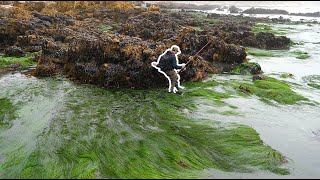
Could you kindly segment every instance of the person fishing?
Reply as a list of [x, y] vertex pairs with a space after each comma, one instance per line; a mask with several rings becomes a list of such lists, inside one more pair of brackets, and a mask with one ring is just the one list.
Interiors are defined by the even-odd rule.
[[164, 53], [160, 55], [157, 62], [152, 62], [151, 64], [154, 68], [158, 69], [158, 71], [165, 75], [169, 82], [169, 87], [168, 89], [169, 93], [175, 93], [182, 94], [178, 91], [181, 89], [184, 89], [184, 87], [180, 85], [180, 76], [177, 69], [184, 69], [186, 65], [185, 63], [179, 64], [178, 59], [178, 55], [181, 54], [180, 48], [176, 45], [172, 45], [170, 49], [167, 49]]
[[186, 69], [186, 65], [188, 64], [195, 59], [195, 58], [206, 46], [212, 42], [212, 40], [209, 40], [206, 45], [201, 48], [194, 56], [190, 56], [187, 63], [178, 64], [178, 55], [181, 54], [180, 48], [176, 45], [171, 46], [171, 48], [166, 50], [165, 52], [158, 57], [158, 61], [156, 62], [152, 62], [151, 64], [154, 68], [158, 69], [159, 72], [165, 75], [169, 82], [169, 86], [168, 90], [170, 94], [170, 92], [181, 94], [179, 91], [180, 89], [184, 89], [184, 87], [180, 85], [180, 77], [179, 73]]

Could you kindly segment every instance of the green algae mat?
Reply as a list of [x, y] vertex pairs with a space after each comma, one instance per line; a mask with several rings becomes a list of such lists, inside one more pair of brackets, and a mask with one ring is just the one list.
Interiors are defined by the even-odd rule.
[[34, 56], [33, 58], [30, 54], [29, 56], [21, 57], [6, 57], [0, 56], [0, 68], [6, 68], [15, 65], [15, 66], [19, 66], [22, 68], [20, 69], [25, 69], [29, 67], [29, 66], [36, 65], [36, 62], [34, 60]]
[[252, 96], [256, 96], [262, 101], [267, 103], [271, 105], [275, 105], [279, 104], [281, 105], [285, 105], [304, 104], [302, 103], [308, 104], [312, 104], [314, 105], [318, 103], [311, 101], [307, 98], [293, 91], [290, 85], [283, 81], [278, 80], [274, 78], [266, 76], [261, 76], [265, 78], [262, 80], [257, 80], [253, 82], [250, 80], [232, 80], [225, 82], [220, 82], [225, 86], [229, 86], [236, 90], [237, 90], [237, 95], [245, 97]]
[[0, 178], [195, 178], [204, 177], [203, 170], [210, 168], [214, 168], [230, 172], [245, 172], [249, 173], [259, 169], [269, 171], [278, 174], [289, 174], [288, 169], [282, 167], [287, 161], [279, 152], [264, 144], [255, 130], [247, 126], [234, 123], [220, 123], [219, 120], [193, 119], [188, 114], [197, 109], [197, 98], [203, 98], [212, 102], [219, 101], [233, 96], [231, 94], [214, 92], [211, 88], [216, 86], [220, 83], [214, 81], [190, 83], [185, 83], [186, 88], [183, 95], [168, 94], [165, 89], [141, 90], [118, 90], [101, 88], [90, 85], [78, 85], [63, 79], [46, 79], [29, 78], [22, 75], [1, 77], [0, 87]]

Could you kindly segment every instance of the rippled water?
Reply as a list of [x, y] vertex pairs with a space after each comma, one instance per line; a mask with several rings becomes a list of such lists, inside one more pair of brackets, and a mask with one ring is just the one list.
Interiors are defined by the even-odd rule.
[[[288, 51], [279, 50], [279, 54], [283, 54], [279, 57], [260, 57], [248, 56], [252, 62], [256, 62], [260, 64], [265, 74], [289, 82], [294, 83], [293, 87], [296, 91], [317, 101], [320, 102], [320, 92], [318, 89], [308, 86], [308, 77], [316, 76], [320, 75], [320, 54], [319, 50], [320, 46], [320, 24], [313, 24], [311, 27], [306, 24], [300, 25], [293, 25], [275, 24], [274, 28], [287, 30], [286, 35], [294, 42], [298, 44], [292, 46]], [[306, 59], [299, 59], [293, 56], [288, 55], [288, 53], [297, 51], [309, 53], [310, 57]], [[289, 73], [293, 75], [292, 77], [284, 79], [279, 77], [279, 75], [284, 73]]]
[[[243, 11], [249, 9], [253, 7], [255, 8], [272, 9], [286, 10], [289, 13], [310, 13], [319, 12], [320, 6], [320, 5], [319, 1], [220, 1], [210, 2], [202, 1], [204, 2], [199, 1], [201, 2], [197, 2], [197, 4], [207, 4], [207, 3], [225, 6], [226, 8], [221, 11], [216, 9], [207, 11], [205, 12], [212, 13], [225, 14], [229, 14], [228, 8], [233, 5], [243, 10]], [[260, 17], [279, 18], [281, 15], [283, 18], [287, 18], [293, 21], [298, 21], [302, 19], [305, 20], [314, 20], [319, 22], [320, 18], [318, 17], [297, 16], [293, 16], [280, 14], [244, 14], [244, 16]], [[240, 13], [236, 13], [233, 15], [237, 15]]]
[[256, 8], [273, 9], [279, 9], [288, 11], [290, 13], [309, 13], [318, 12], [320, 7], [320, 3], [317, 1], [217, 1], [213, 2], [203, 1], [198, 1], [195, 3], [200, 4], [207, 4], [207, 3], [220, 5], [229, 7], [229, 6], [233, 5], [244, 10], [248, 9], [252, 7]]
[[[235, 111], [243, 116], [226, 116], [208, 113], [212, 109], [217, 109], [217, 107], [202, 105], [199, 112], [194, 116], [218, 119], [228, 122], [230, 121], [242, 123], [250, 126], [256, 129], [265, 143], [278, 150], [290, 159], [289, 165], [293, 172], [292, 174], [284, 176], [278, 176], [270, 173], [262, 172], [257, 172], [252, 174], [242, 173], [226, 173], [221, 171], [211, 170], [212, 175], [209, 178], [316, 178], [320, 177], [320, 110], [319, 105], [315, 106], [303, 105], [285, 105], [271, 106], [263, 103], [255, 98], [243, 98], [237, 97], [225, 101], [240, 108]], [[320, 55], [319, 51], [320, 45], [320, 26], [316, 25], [308, 26], [307, 24], [299, 25], [272, 24], [272, 28], [277, 29], [284, 29], [287, 31], [286, 36], [298, 44], [293, 46], [288, 50], [271, 50], [275, 53], [280, 54], [280, 56], [272, 57], [257, 57], [250, 55], [251, 62], [256, 62], [260, 64], [264, 74], [289, 83], [294, 91], [317, 102], [320, 102], [320, 89], [313, 87], [307, 84], [314, 83], [319, 86], [320, 64]], [[233, 79], [242, 79], [244, 77], [223, 75], [212, 76], [212, 78], [219, 81], [227, 81]], [[306, 59], [298, 59], [290, 53], [295, 51], [306, 52], [311, 56]], [[293, 77], [281, 78], [280, 74], [292, 73]]]
[[[256, 177], [263, 178], [314, 178], [319, 177], [320, 157], [320, 138], [318, 134], [314, 134], [320, 131], [320, 108], [307, 105], [285, 105], [271, 106], [263, 103], [255, 98], [230, 98], [224, 102], [226, 102], [239, 108], [234, 111], [241, 115], [227, 116], [210, 113], [210, 110], [227, 110], [220, 107], [215, 107], [211, 105], [200, 105], [200, 110], [193, 116], [214, 119], [218, 119], [225, 122], [236, 122], [248, 125], [253, 128], [259, 133], [262, 140], [268, 145], [278, 150], [290, 159], [289, 166], [292, 170], [292, 174], [285, 176], [277, 176], [273, 174], [264, 172], [260, 172], [252, 174], [230, 173], [224, 173], [217, 171], [213, 171], [211, 177], [220, 178], [252, 178]], [[224, 81], [228, 81], [231, 77], [225, 77]], [[221, 77], [217, 78], [214, 79], [222, 79]]]

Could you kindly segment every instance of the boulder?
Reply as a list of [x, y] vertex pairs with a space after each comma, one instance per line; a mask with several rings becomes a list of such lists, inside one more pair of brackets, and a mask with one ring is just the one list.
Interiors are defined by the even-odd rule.
[[6, 53], [3, 55], [8, 56], [17, 57], [21, 57], [25, 56], [25, 54], [21, 47], [14, 46], [10, 46], [12, 47], [8, 47], [4, 52]]

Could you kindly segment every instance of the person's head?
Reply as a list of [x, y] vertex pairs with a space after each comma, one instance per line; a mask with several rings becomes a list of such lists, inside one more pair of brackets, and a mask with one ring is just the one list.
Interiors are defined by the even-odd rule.
[[171, 50], [174, 54], [178, 54], [179, 53], [180, 54], [181, 53], [180, 49], [177, 45], [173, 45], [172, 47], [171, 45]]

